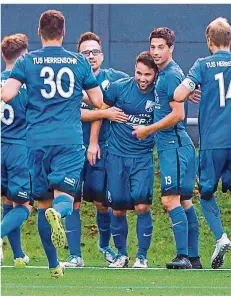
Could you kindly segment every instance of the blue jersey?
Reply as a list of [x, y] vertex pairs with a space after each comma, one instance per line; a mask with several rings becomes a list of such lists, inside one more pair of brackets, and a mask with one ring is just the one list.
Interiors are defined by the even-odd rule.
[[81, 115], [80, 111], [83, 89], [90, 89], [98, 86], [90, 65], [84, 56], [81, 54], [69, 52], [60, 46], [49, 46], [25, 55], [17, 59], [11, 73], [10, 77], [18, 80], [27, 85], [28, 99], [27, 121], [28, 125], [27, 132], [27, 144], [29, 147], [58, 145], [74, 145], [83, 143], [82, 134], [82, 127], [80, 119]]
[[[171, 61], [164, 69], [159, 72], [158, 81], [157, 79], [155, 90], [155, 105], [154, 120], [156, 123], [172, 112], [171, 108], [170, 103], [173, 99], [174, 92], [178, 85], [180, 85], [184, 78], [184, 74], [178, 64], [173, 61]], [[158, 151], [181, 147], [193, 143], [185, 130], [184, 121], [178, 123], [174, 126], [157, 132], [156, 135], [156, 144]]]
[[109, 140], [109, 152], [116, 155], [126, 157], [144, 157], [151, 156], [153, 152], [154, 142], [154, 134], [141, 141], [137, 139], [137, 137], [131, 134], [134, 126], [143, 125], [147, 126], [153, 123], [154, 112], [154, 96], [153, 89], [147, 93], [143, 93], [140, 91], [134, 78], [125, 78], [118, 80], [110, 85], [109, 89], [105, 92], [104, 97], [105, 103], [111, 106], [113, 105], [123, 110], [129, 117], [127, 123], [121, 123], [111, 122], [111, 134]]
[[[7, 103], [1, 102], [1, 123], [2, 121], [1, 128], [1, 132], [2, 142], [9, 143], [17, 144], [26, 145], [26, 126], [27, 128], [26, 119], [27, 92], [25, 84], [23, 84], [18, 94], [12, 101]], [[5, 82], [10, 76], [11, 71], [3, 71], [1, 74], [1, 88]]]
[[[109, 84], [121, 78], [128, 77], [128, 75], [122, 72], [110, 68], [108, 69], [101, 69], [96, 77], [96, 79], [99, 85], [104, 92], [106, 86], [107, 88]], [[109, 136], [110, 134], [110, 121], [106, 119], [103, 119], [99, 135], [99, 145], [102, 146], [107, 145]], [[84, 145], [87, 147], [89, 144], [90, 133], [91, 127], [91, 122], [84, 122], [82, 123], [83, 129], [83, 133]], [[91, 110], [93, 109], [92, 106], [87, 105], [86, 103], [82, 102], [81, 108]]]
[[201, 96], [199, 114], [199, 123], [200, 145], [200, 150], [231, 148], [231, 53], [226, 51], [217, 51], [214, 55], [199, 59], [195, 62], [192, 68], [191, 68], [187, 77], [197, 85], [201, 84]]

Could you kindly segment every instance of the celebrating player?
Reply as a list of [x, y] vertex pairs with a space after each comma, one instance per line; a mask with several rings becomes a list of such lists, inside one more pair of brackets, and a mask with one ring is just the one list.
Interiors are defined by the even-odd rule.
[[211, 261], [212, 268], [219, 268], [224, 262], [225, 252], [231, 249], [231, 242], [224, 231], [222, 224], [219, 207], [214, 194], [216, 192], [219, 179], [223, 176], [223, 187], [224, 191], [228, 190], [231, 183], [231, 137], [230, 133], [231, 129], [231, 55], [230, 51], [231, 35], [231, 27], [227, 20], [223, 18], [218, 18], [209, 24], [206, 30], [206, 36], [208, 48], [212, 55], [205, 58], [198, 59], [190, 70], [187, 77], [175, 91], [174, 100], [178, 102], [185, 100], [189, 93], [194, 90], [197, 85], [201, 85], [201, 97], [199, 119], [200, 145], [199, 156], [199, 188], [201, 196], [201, 209], [206, 220], [217, 241], [215, 250], [212, 256]]

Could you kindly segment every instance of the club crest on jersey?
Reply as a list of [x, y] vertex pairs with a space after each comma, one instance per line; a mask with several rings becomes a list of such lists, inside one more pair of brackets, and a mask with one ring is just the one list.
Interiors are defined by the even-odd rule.
[[147, 100], [146, 104], [145, 109], [147, 112], [153, 112], [154, 111], [155, 103], [153, 101]]
[[104, 80], [101, 84], [101, 86], [103, 90], [103, 91], [107, 91], [109, 89], [110, 85], [110, 84], [109, 80]]

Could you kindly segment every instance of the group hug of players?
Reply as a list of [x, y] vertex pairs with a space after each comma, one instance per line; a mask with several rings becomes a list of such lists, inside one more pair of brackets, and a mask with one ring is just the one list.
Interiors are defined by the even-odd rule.
[[[199, 251], [199, 225], [197, 215], [191, 202], [196, 174], [199, 179], [200, 202], [203, 215], [216, 239], [216, 247], [211, 259], [211, 268], [218, 268], [223, 265], [226, 252], [231, 249], [231, 243], [223, 228], [219, 208], [214, 194], [221, 177], [223, 192], [231, 190], [231, 57], [230, 49], [231, 27], [227, 20], [220, 17], [210, 23], [206, 29], [206, 37], [211, 56], [198, 59], [185, 77], [180, 67], [172, 58], [175, 36], [173, 31], [165, 27], [153, 29], [149, 37], [150, 50], [139, 54], [136, 59], [134, 77], [113, 69], [101, 69], [104, 56], [100, 39], [94, 32], [86, 32], [79, 37], [76, 53], [65, 50], [62, 44], [65, 33], [65, 20], [61, 11], [49, 10], [40, 16], [38, 33], [42, 43], [42, 49], [28, 53], [28, 41], [25, 34], [17, 34], [4, 37], [2, 43], [2, 55], [7, 67], [2, 73], [1, 106], [2, 135], [1, 158], [3, 213], [1, 228], [1, 261], [3, 261], [2, 239], [7, 236], [13, 251], [15, 267], [24, 267], [30, 260], [21, 247], [20, 227], [30, 214], [34, 199], [38, 202], [38, 232], [47, 257], [51, 278], [63, 277], [64, 267], [84, 267], [81, 249], [81, 226], [79, 209], [82, 198], [96, 205], [96, 217], [99, 234], [98, 248], [111, 268], [127, 267], [129, 263], [127, 244], [128, 226], [126, 214], [127, 210], [134, 210], [138, 216], [136, 229], [138, 245], [134, 268], [148, 268], [147, 254], [153, 234], [153, 221], [150, 207], [152, 203], [154, 175], [153, 150], [156, 145], [161, 176], [161, 200], [170, 217], [176, 246], [176, 258], [166, 264], [167, 268], [181, 269], [202, 268]], [[185, 129], [185, 102], [187, 98], [200, 104], [199, 122], [200, 142], [198, 165], [193, 144]], [[59, 262], [56, 248], [64, 247], [67, 239], [70, 255], [65, 262]], [[116, 252], [109, 246], [112, 235]], [[65, 231], [60, 220], [65, 217]], [[194, 91], [199, 85], [201, 93]]]

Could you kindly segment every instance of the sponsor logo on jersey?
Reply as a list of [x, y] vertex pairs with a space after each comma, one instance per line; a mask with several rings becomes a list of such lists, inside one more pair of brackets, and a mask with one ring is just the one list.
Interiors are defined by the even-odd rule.
[[153, 121], [153, 117], [152, 114], [137, 114], [135, 115], [129, 115], [128, 120], [125, 124], [129, 125], [130, 126], [146, 125], [150, 125]]
[[103, 91], [107, 91], [109, 89], [110, 85], [110, 84], [109, 80], [104, 80], [101, 84], [101, 86], [103, 90]]
[[76, 179], [72, 178], [65, 177], [64, 180], [64, 182], [72, 186], [75, 186], [75, 180]]
[[148, 112], [153, 112], [154, 111], [155, 103], [155, 102], [149, 100], [148, 99], [146, 103], [145, 110]]

